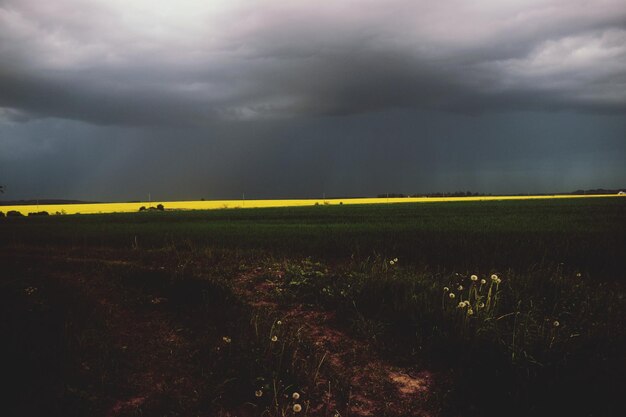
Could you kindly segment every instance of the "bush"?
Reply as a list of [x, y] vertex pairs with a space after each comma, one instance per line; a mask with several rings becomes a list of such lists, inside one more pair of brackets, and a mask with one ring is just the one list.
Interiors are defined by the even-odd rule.
[[156, 206], [157, 210], [164, 211], [164, 207], [163, 204], [159, 204]]
[[18, 211], [14, 210], [11, 210], [6, 213], [7, 218], [8, 217], [23, 217], [23, 214]]
[[41, 211], [39, 212], [32, 212], [28, 213], [29, 218], [30, 217], [33, 216], [49, 216], [49, 213], [46, 211]]
[[145, 211], [146, 209], [146, 207], [145, 206], [141, 206], [139, 209], [139, 211]]

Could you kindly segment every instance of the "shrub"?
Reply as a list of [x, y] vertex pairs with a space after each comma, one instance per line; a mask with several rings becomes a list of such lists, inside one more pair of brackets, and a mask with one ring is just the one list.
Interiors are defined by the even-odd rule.
[[23, 217], [23, 214], [20, 212], [15, 210], [11, 210], [6, 213], [7, 218], [8, 217]]
[[29, 218], [30, 217], [33, 216], [49, 216], [49, 213], [46, 211], [41, 211], [39, 212], [32, 212], [28, 213]]
[[156, 206], [157, 210], [164, 211], [164, 207], [163, 204], [159, 204]]
[[141, 206], [139, 209], [139, 211], [145, 211], [146, 209], [146, 207], [145, 206]]

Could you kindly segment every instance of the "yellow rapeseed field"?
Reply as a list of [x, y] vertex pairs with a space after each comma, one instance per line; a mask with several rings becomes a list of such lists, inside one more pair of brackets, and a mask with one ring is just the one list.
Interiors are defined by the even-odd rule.
[[0, 206], [0, 211], [6, 212], [12, 210], [18, 211], [25, 215], [32, 212], [46, 211], [50, 214], [87, 214], [133, 212], [139, 211], [140, 207], [155, 207], [159, 204], [163, 205], [166, 210], [196, 210], [242, 208], [284, 207], [311, 206], [316, 204], [323, 205], [333, 205], [403, 203], [421, 203], [467, 201], [511, 200], [583, 198], [618, 197], [614, 194], [606, 195], [546, 195], [524, 196], [490, 196], [468, 197], [430, 197], [408, 198], [356, 198], [334, 199], [305, 199], [263, 200], [224, 200], [202, 201], [166, 201], [144, 202], [112, 203], [60, 204], [23, 205], [9, 206]]

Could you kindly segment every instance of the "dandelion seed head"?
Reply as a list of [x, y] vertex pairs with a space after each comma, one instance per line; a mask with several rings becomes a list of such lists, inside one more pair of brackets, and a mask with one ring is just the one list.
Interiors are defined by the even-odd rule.
[[397, 263], [398, 262], [398, 258], [394, 258], [393, 261]]
[[275, 323], [280, 326], [281, 324], [282, 326], [282, 321], [279, 320]]
[[293, 410], [295, 413], [299, 413], [302, 409], [302, 406], [299, 404], [294, 404], [293, 406]]
[[270, 340], [273, 342], [277, 342], [278, 341], [278, 337], [275, 335], [273, 336], [272, 336]]
[[478, 305], [479, 308], [484, 308], [485, 306], [486, 305], [482, 302], [481, 301]]
[[300, 394], [298, 392], [294, 392], [292, 395], [292, 397], [294, 400], [298, 400], [300, 398]]
[[472, 280], [470, 281], [477, 281], [478, 279], [477, 275], [471, 275], [470, 279]]
[[474, 312], [472, 308], [469, 308], [467, 312], [468, 316], [470, 316], [474, 314]]
[[463, 289], [463, 286], [461, 285], [460, 285], [456, 288], [460, 291], [464, 290]]
[[389, 263], [390, 265], [394, 265], [395, 264], [394, 260], [390, 260]]
[[491, 280], [495, 282], [499, 279], [497, 275], [496, 274], [492, 274], [491, 276]]
[[230, 344], [232, 340], [231, 338], [227, 336], [223, 336], [222, 339], [224, 342], [228, 344], [229, 342]]
[[553, 322], [553, 326], [555, 327], [559, 327], [560, 326], [560, 322], [556, 320]]
[[485, 279], [481, 279], [480, 282], [482, 285], [486, 284], [487, 281]]
[[453, 293], [449, 293], [449, 298], [454, 299], [455, 298], [455, 294]]
[[448, 287], [444, 287], [443, 290], [444, 292], [448, 292], [449, 290], [449, 288]]
[[263, 395], [263, 391], [261, 390], [256, 390], [255, 393], [255, 395], [257, 398], [262, 396]]

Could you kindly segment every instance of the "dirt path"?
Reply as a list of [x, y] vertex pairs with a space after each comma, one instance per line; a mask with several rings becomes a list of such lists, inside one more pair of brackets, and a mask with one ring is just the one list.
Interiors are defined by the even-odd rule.
[[[202, 385], [194, 356], [204, 342], [191, 328], [201, 328], [207, 319], [183, 304], [169, 310], [168, 295], [130, 286], [127, 282], [121, 289], [108, 280], [111, 271], [128, 268], [145, 271], [149, 275], [158, 272], [166, 275], [173, 266], [150, 266], [134, 260], [118, 259], [110, 254], [93, 253], [70, 256], [51, 253], [26, 253], [18, 250], [10, 254], [15, 259], [20, 257], [34, 266], [52, 271], [45, 274], [46, 279], [54, 279], [63, 291], [91, 306], [102, 320], [102, 331], [106, 333], [107, 347], [99, 347], [80, 358], [81, 380], [93, 383], [104, 374], [113, 372], [118, 374], [108, 376], [114, 387], [104, 391], [98, 407], [106, 417], [119, 417], [140, 414], [185, 415], [185, 410], [198, 410], [198, 404], [206, 399], [196, 388]], [[279, 271], [253, 267], [232, 279], [233, 290], [238, 298], [254, 310], [276, 315], [300, 328], [304, 341], [322, 355], [325, 367], [316, 380], [320, 391], [329, 393], [320, 404], [308, 410], [308, 416], [364, 417], [369, 416], [432, 416], [427, 404], [437, 382], [435, 376], [427, 370], [416, 372], [395, 366], [377, 357], [367, 343], [353, 337], [338, 325], [334, 312], [297, 304], [280, 304], [274, 296], [276, 283], [262, 278], [268, 274], [283, 274]], [[344, 395], [339, 396], [330, 382], [338, 380], [343, 382]], [[87, 274], [84, 270], [109, 267], [110, 272]], [[116, 370], [110, 372], [111, 363]], [[103, 362], [102, 351], [107, 355]]]
[[[287, 320], [302, 325], [305, 337], [325, 353], [325, 360], [330, 369], [330, 373], [344, 378], [350, 387], [349, 399], [342, 416], [364, 417], [371, 416], [432, 416], [426, 405], [427, 398], [431, 393], [435, 382], [433, 373], [427, 370], [413, 373], [403, 368], [394, 366], [379, 358], [361, 341], [357, 340], [336, 325], [335, 313], [310, 308], [300, 304], [280, 305], [273, 296], [275, 283], [261, 279], [263, 275], [268, 272], [259, 267], [249, 272], [241, 274], [234, 281], [236, 293], [257, 308], [274, 310]], [[329, 395], [329, 403], [322, 406], [328, 409], [333, 409], [338, 405], [333, 397]], [[312, 411], [312, 415], [325, 415], [321, 407]], [[320, 378], [319, 385], [328, 384], [328, 378]], [[275, 275], [282, 272], [269, 271]]]

